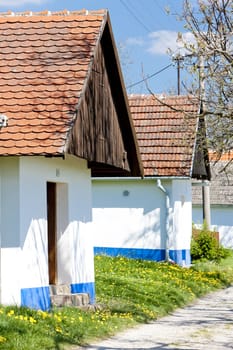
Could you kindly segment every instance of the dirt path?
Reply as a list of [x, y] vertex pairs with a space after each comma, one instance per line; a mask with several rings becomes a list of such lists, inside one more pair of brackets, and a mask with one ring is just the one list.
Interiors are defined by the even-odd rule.
[[145, 349], [155, 350], [178, 349], [190, 349], [194, 350], [205, 349], [210, 350], [233, 349], [233, 285], [232, 287], [210, 294], [187, 307], [176, 311], [171, 315], [146, 325], [142, 325], [118, 334], [112, 338], [96, 343], [84, 348], [77, 348], [77, 350], [83, 349], [88, 350], [99, 350], [134, 349], [140, 350]]

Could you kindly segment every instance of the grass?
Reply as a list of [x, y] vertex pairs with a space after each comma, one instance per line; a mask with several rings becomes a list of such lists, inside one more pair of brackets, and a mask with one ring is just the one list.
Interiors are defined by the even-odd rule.
[[176, 265], [137, 260], [129, 260], [121, 257], [115, 258], [100, 256], [95, 257], [97, 302], [103, 306], [101, 310], [91, 311], [83, 311], [73, 308], [64, 308], [47, 312], [15, 307], [0, 307], [0, 349], [34, 350], [52, 350], [67, 349], [69, 345], [82, 345], [95, 339], [111, 335], [122, 329], [141, 323], [145, 323], [167, 314], [176, 308], [183, 306], [200, 296], [214, 290], [228, 286], [233, 282], [233, 254], [220, 263], [197, 263], [191, 269], [182, 268]]

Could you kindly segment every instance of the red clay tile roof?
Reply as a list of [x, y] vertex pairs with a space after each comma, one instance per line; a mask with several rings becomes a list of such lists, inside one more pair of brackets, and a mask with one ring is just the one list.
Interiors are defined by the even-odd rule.
[[217, 152], [209, 151], [209, 157], [210, 161], [232, 161], [233, 159], [233, 150], [231, 150], [229, 151], [224, 153], [223, 152], [220, 156]]
[[171, 96], [161, 97], [150, 95], [129, 95], [129, 103], [135, 127], [144, 169], [144, 176], [184, 176], [191, 177], [194, 154], [195, 140], [198, 119], [197, 115], [199, 108], [197, 101], [190, 97], [186, 96]]
[[28, 13], [15, 14], [11, 13], [0, 14], [0, 113], [8, 116], [8, 126], [0, 128], [0, 155], [31, 155], [62, 154], [76, 107], [83, 89], [96, 44], [100, 36], [106, 16], [106, 11], [88, 12], [84, 10], [70, 13], [66, 11], [54, 13], [44, 12], [34, 14]]

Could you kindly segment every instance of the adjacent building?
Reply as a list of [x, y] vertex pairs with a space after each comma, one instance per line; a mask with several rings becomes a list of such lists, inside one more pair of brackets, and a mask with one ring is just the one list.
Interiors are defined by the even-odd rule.
[[203, 120], [199, 119], [199, 105], [197, 100], [190, 96], [158, 96], [151, 94], [149, 95], [129, 95], [129, 102], [140, 151], [144, 172], [144, 177], [93, 177], [93, 231], [95, 254], [120, 255], [129, 257], [146, 259], [158, 261], [165, 260], [172, 260], [181, 265], [190, 265], [190, 245], [192, 230], [192, 179], [210, 179], [210, 174], [208, 164], [208, 157], [205, 151], [205, 143], [199, 141], [205, 133]]

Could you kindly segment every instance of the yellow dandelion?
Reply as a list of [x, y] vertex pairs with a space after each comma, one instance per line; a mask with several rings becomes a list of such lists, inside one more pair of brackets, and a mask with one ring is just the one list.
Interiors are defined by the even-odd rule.
[[45, 319], [50, 316], [49, 315], [47, 312], [40, 310], [38, 310], [38, 314], [44, 319]]
[[14, 315], [14, 310], [10, 310], [7, 314], [7, 316], [11, 316]]
[[62, 322], [62, 318], [59, 316], [55, 314], [54, 317], [55, 318], [57, 322]]
[[0, 335], [0, 343], [3, 343], [7, 341], [8, 340], [4, 337]]
[[29, 320], [29, 322], [33, 324], [38, 322], [32, 317], [30, 317]]
[[62, 329], [61, 328], [57, 326], [55, 329], [57, 333], [62, 333]]

